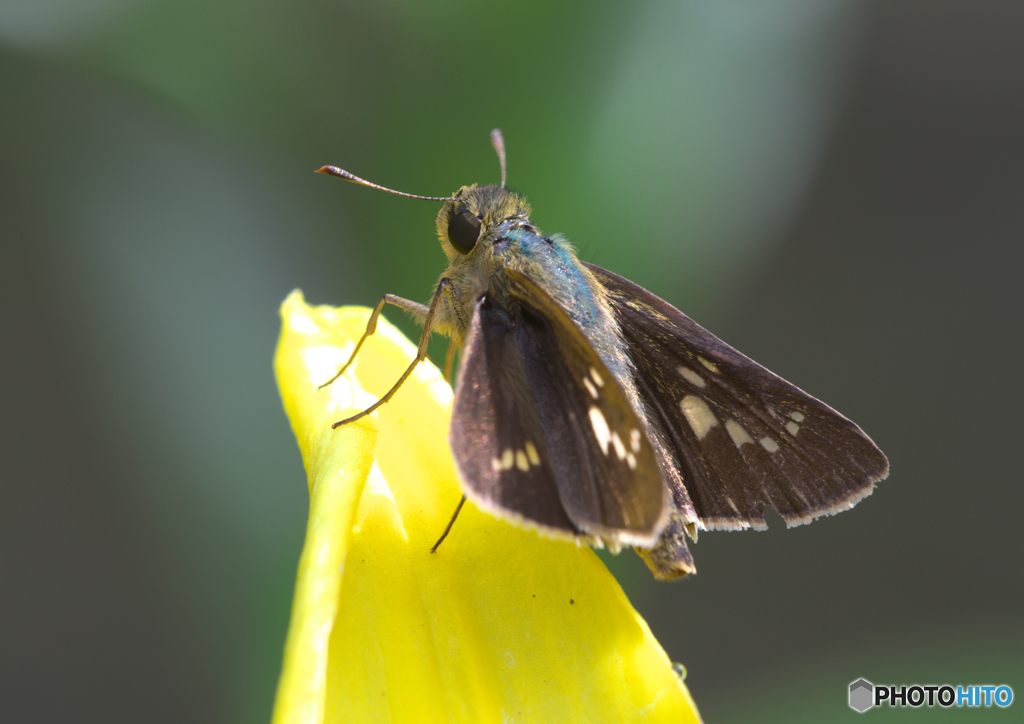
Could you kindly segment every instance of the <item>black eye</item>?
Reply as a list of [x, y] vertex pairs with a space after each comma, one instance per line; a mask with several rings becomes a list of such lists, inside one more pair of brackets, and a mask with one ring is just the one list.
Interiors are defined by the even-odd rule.
[[478, 217], [469, 211], [462, 211], [454, 216], [449, 223], [447, 232], [449, 240], [454, 248], [461, 254], [466, 255], [472, 251], [479, 237], [482, 223]]

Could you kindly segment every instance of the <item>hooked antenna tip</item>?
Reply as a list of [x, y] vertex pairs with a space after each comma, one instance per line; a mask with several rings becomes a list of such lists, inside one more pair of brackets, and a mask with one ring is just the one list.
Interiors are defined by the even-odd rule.
[[490, 137], [492, 144], [498, 156], [501, 170], [501, 188], [504, 188], [506, 184], [506, 158], [505, 147], [502, 133], [500, 128], [496, 128], [491, 131]]
[[324, 173], [334, 176], [366, 186], [404, 197], [426, 200], [441, 201], [445, 201], [452, 200], [451, 197], [433, 197], [410, 194], [394, 190], [368, 181], [337, 167], [331, 166], [324, 166], [316, 170], [316, 173]]

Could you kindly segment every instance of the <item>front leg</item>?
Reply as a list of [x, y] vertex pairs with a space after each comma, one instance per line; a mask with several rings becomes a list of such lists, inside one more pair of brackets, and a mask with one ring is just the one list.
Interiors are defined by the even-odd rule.
[[423, 310], [423, 327], [416, 357], [393, 387], [373, 405], [351, 417], [333, 424], [333, 428], [355, 421], [369, 414], [388, 401], [408, 378], [418, 364], [427, 358], [427, 347], [439, 306], [453, 284], [449, 278], [441, 278], [429, 308], [391, 295], [386, 295], [374, 310], [363, 336], [358, 343], [352, 356], [335, 377], [328, 384], [342, 374], [349, 365], [365, 339], [375, 331], [377, 318], [385, 303], [390, 303], [417, 314]]
[[390, 294], [385, 294], [371, 314], [363, 334], [357, 343], [354, 350], [347, 361], [334, 376], [317, 388], [323, 389], [337, 380], [353, 362], [365, 340], [375, 332], [378, 318], [385, 304], [391, 304], [413, 314], [422, 325], [428, 315], [429, 310], [427, 306]]

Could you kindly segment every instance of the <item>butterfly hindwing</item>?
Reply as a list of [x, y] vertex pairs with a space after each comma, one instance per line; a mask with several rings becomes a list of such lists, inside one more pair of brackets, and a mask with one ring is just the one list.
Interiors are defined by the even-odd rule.
[[455, 397], [450, 439], [465, 492], [482, 508], [535, 524], [553, 534], [593, 537], [628, 545], [653, 545], [664, 523], [666, 495], [655, 454], [621, 388], [581, 332], [557, 303], [530, 278], [508, 269], [504, 307], [489, 293], [478, 299], [465, 341]]
[[806, 523], [816, 517], [845, 510], [872, 491], [874, 483], [886, 477], [889, 467], [884, 455], [856, 424], [730, 347], [663, 300], [624, 278], [587, 264], [608, 293], [633, 360], [637, 385], [649, 415], [662, 434], [679, 470], [702, 526], [713, 529], [764, 528], [763, 505], [771, 506], [791, 525]]

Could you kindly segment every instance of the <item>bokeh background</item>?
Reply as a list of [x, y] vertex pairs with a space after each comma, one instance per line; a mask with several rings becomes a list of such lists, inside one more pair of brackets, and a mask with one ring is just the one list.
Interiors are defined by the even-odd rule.
[[[790, 531], [774, 516], [767, 533], [706, 533], [694, 547], [700, 575], [681, 584], [655, 584], [631, 552], [609, 562], [673, 660], [682, 661], [705, 721], [822, 721], [856, 716], [846, 705], [846, 685], [861, 676], [878, 683], [1009, 684], [1024, 694], [1021, 284], [1024, 199], [1024, 5], [1014, 0], [798, 0], [654, 2], [313, 2], [157, 0], [4, 0], [0, 5], [0, 307], [3, 311], [0, 550], [0, 699], [5, 721], [258, 722], [269, 719], [307, 508], [304, 473], [270, 373], [279, 302], [296, 286], [314, 303], [373, 305], [385, 291], [424, 301], [444, 264], [432, 227], [437, 204], [405, 200], [311, 173], [327, 162], [408, 192], [442, 196], [469, 182], [496, 182], [499, 171], [486, 134], [500, 125], [508, 143], [510, 185], [529, 193], [537, 225], [573, 238], [585, 258], [624, 274], [675, 304], [735, 346], [857, 420], [890, 456], [893, 474], [857, 510]], [[938, 711], [873, 712], [884, 719], [927, 720]], [[973, 717], [1008, 721], [1013, 711], [989, 710]]]

